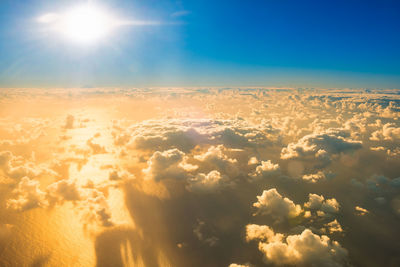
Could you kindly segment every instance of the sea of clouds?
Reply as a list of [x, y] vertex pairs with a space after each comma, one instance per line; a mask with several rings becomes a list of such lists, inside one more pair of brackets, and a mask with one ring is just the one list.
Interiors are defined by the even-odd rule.
[[[139, 264], [147, 266], [400, 266], [400, 90], [332, 89], [186, 88], [154, 88], [147, 89], [6, 89], [0, 93], [0, 253], [0, 265], [12, 266], [33, 264], [27, 261], [43, 256], [43, 250], [24, 244], [31, 241], [15, 237], [21, 234], [21, 220], [35, 220], [39, 211], [42, 218], [64, 209], [73, 210], [84, 232], [90, 233], [95, 263], [79, 259], [79, 265], [124, 266]], [[129, 220], [122, 219], [113, 200], [118, 194], [122, 200], [122, 209], [126, 209]], [[49, 254], [43, 262], [63, 264], [62, 256]], [[34, 255], [29, 259], [15, 259], [22, 253]], [[18, 246], [10, 246], [13, 242], [27, 248], [17, 252]], [[74, 243], [68, 239], [59, 242]]]

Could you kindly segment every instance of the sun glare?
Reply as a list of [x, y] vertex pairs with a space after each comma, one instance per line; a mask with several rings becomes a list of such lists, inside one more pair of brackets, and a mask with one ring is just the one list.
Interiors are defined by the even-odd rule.
[[39, 17], [38, 21], [41, 23], [48, 24], [49, 29], [56, 31], [62, 36], [70, 41], [81, 44], [86, 44], [95, 43], [108, 35], [116, 25], [116, 20], [105, 10], [95, 6], [89, 5], [76, 7], [62, 14], [49, 13]]
[[63, 30], [67, 37], [71, 39], [81, 42], [89, 42], [97, 40], [107, 35], [107, 34], [111, 29], [112, 25], [112, 21], [110, 17], [105, 13], [98, 9], [91, 7], [85, 6], [75, 9], [74, 9], [65, 15], [63, 26]]

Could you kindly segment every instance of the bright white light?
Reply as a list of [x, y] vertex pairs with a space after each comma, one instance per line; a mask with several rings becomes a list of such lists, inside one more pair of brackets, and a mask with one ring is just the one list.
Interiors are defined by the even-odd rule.
[[63, 14], [50, 13], [39, 17], [38, 21], [41, 23], [48, 24], [50, 29], [56, 31], [64, 37], [73, 42], [84, 44], [94, 43], [107, 36], [112, 31], [113, 27], [117, 25], [117, 21], [103, 10], [97, 7], [90, 5], [85, 5], [74, 8]]
[[64, 18], [64, 25], [62, 25], [65, 35], [72, 40], [85, 43], [94, 41], [98, 40], [103, 37], [105, 37], [112, 27], [112, 19], [103, 12], [95, 8], [87, 6], [85, 6], [73, 10], [66, 14]]
[[71, 42], [82, 45], [94, 44], [98, 43], [102, 40], [106, 39], [108, 35], [119, 27], [128, 26], [160, 25], [160, 22], [154, 21], [133, 20], [129, 19], [122, 19], [114, 15], [108, 10], [92, 4], [86, 4], [71, 9], [64, 13], [50, 13], [44, 14], [37, 19], [38, 22], [44, 26], [43, 31], [54, 33]]

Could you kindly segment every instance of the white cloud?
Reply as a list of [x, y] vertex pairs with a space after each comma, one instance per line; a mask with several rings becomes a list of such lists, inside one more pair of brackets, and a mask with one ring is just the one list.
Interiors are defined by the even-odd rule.
[[272, 229], [267, 226], [248, 225], [246, 228], [246, 232], [247, 240], [258, 240], [259, 244], [258, 248], [263, 254], [266, 262], [272, 264], [280, 266], [283, 265], [308, 266], [317, 266], [336, 267], [345, 266], [348, 252], [338, 242], [330, 240], [330, 237], [324, 235], [320, 236], [313, 233], [309, 229], [305, 229], [300, 235], [290, 235], [286, 237], [282, 234], [276, 234]]
[[335, 198], [329, 199], [325, 199], [324, 196], [310, 193], [309, 196], [309, 200], [304, 205], [304, 207], [313, 210], [319, 210], [325, 213], [338, 213], [339, 211], [340, 205]]
[[313, 183], [317, 182], [321, 180], [324, 180], [326, 178], [325, 174], [321, 171], [318, 172], [314, 174], [307, 174], [302, 176], [302, 179], [309, 182]]
[[187, 171], [191, 171], [196, 169], [195, 165], [185, 164], [185, 154], [177, 149], [172, 149], [161, 152], [157, 150], [148, 161], [148, 168], [143, 170], [144, 175], [148, 179], [153, 179], [156, 181], [169, 178], [174, 179], [182, 179], [187, 178]]
[[261, 196], [257, 196], [258, 201], [252, 205], [257, 208], [257, 214], [265, 215], [269, 215], [278, 221], [280, 221], [286, 218], [293, 218], [300, 215], [302, 211], [301, 206], [296, 204], [291, 200], [279, 194], [275, 187], [268, 190], [264, 190]]
[[386, 140], [391, 141], [400, 140], [400, 127], [395, 127], [395, 125], [391, 123], [386, 123], [388, 124], [383, 125], [382, 129], [376, 131], [371, 134], [370, 140], [375, 141], [379, 141]]
[[361, 142], [359, 141], [352, 140], [348, 138], [348, 132], [343, 130], [337, 129], [330, 129], [321, 133], [315, 133], [307, 135], [303, 137], [296, 142], [288, 144], [288, 146], [282, 149], [281, 154], [281, 158], [284, 159], [300, 158], [307, 159], [319, 159], [325, 161], [330, 161], [332, 155], [353, 151], [361, 148]]
[[225, 173], [228, 173], [232, 175], [236, 175], [238, 174], [237, 165], [236, 167], [237, 161], [238, 160], [230, 158], [225, 154], [226, 150], [224, 146], [223, 145], [219, 145], [217, 146], [213, 146], [209, 147], [207, 151], [204, 153], [199, 155], [195, 155], [194, 158], [195, 159], [203, 163], [203, 165], [209, 165], [216, 168]]
[[208, 192], [217, 190], [219, 188], [225, 184], [222, 181], [223, 179], [221, 175], [217, 170], [212, 170], [214, 171], [211, 171], [207, 174], [202, 173], [198, 173], [195, 177], [189, 180], [189, 189], [193, 191], [200, 192]]
[[279, 164], [274, 164], [269, 160], [267, 161], [261, 161], [261, 165], [257, 166], [255, 170], [250, 176], [255, 177], [260, 177], [269, 175], [277, 173], [280, 169]]

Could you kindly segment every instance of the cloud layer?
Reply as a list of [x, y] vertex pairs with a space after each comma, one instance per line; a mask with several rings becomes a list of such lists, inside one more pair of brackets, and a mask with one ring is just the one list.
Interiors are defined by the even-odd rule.
[[[399, 261], [400, 180], [399, 91], [367, 90], [235, 88], [187, 88], [153, 89], [100, 89], [4, 90], [1, 95], [0, 146], [0, 187], [2, 203], [0, 211], [0, 265], [8, 266], [13, 261], [20, 266], [30, 265], [45, 259], [48, 264], [57, 265], [62, 257], [66, 265], [97, 266], [232, 266], [395, 266]], [[9, 241], [19, 246], [7, 246]]]

